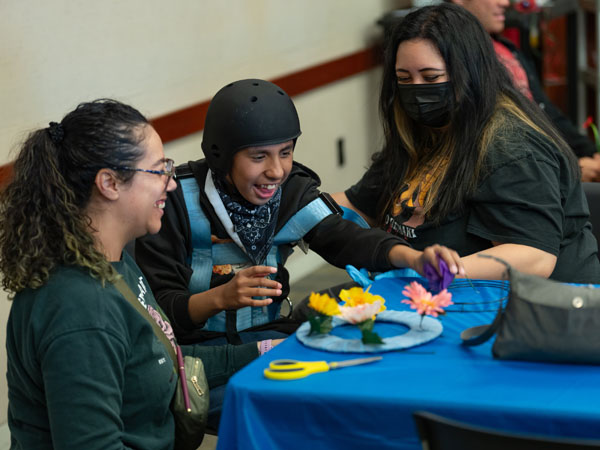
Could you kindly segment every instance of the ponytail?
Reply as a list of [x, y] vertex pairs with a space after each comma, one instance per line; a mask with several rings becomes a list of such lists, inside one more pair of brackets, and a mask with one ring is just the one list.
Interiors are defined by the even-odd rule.
[[[60, 264], [75, 265], [87, 269], [92, 276], [104, 281], [113, 281], [118, 275], [110, 263], [96, 247], [91, 228], [91, 221], [86, 212], [98, 169], [136, 162], [144, 154], [139, 145], [143, 136], [140, 129], [149, 123], [136, 109], [113, 100], [98, 100], [80, 105], [59, 123], [51, 122], [49, 127], [32, 132], [25, 141], [15, 162], [13, 180], [0, 194], [0, 266], [2, 288], [13, 294], [27, 288], [38, 288], [47, 281], [53, 268]], [[119, 175], [126, 181], [133, 175], [127, 172]]]

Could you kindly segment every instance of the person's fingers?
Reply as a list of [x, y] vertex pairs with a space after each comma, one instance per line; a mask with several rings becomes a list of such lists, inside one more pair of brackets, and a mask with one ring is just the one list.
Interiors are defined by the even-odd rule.
[[261, 297], [272, 296], [277, 297], [281, 295], [283, 290], [279, 289], [272, 289], [264, 287], [259, 287], [257, 288], [253, 288], [248, 290], [248, 296], [251, 297]]
[[241, 270], [239, 273], [249, 277], [265, 277], [269, 275], [277, 272], [277, 268], [270, 266], [251, 266], [251, 267]]
[[440, 275], [440, 270], [438, 266], [437, 255], [441, 250], [441, 246], [436, 244], [425, 248], [422, 255], [422, 264], [429, 263]]
[[[268, 266], [253, 266], [237, 272], [233, 280], [236, 282], [240, 289], [244, 289], [246, 287], [266, 287], [274, 289], [282, 289], [282, 284], [267, 277], [269, 275], [276, 272], [276, 268]], [[268, 273], [264, 272], [268, 270], [270, 271]]]
[[458, 253], [454, 250], [444, 246], [440, 246], [440, 248], [438, 251], [438, 255], [445, 261], [448, 268], [452, 274], [457, 274], [464, 275], [464, 266]]
[[[262, 278], [254, 277], [250, 278], [244, 277], [246, 278], [240, 278], [240, 289], [249, 288], [257, 288], [261, 287], [270, 289], [271, 290], [282, 290], [282, 284], [276, 281], [277, 280], [272, 280], [268, 278]], [[251, 295], [256, 295], [255, 293]]]
[[274, 301], [270, 298], [265, 299], [261, 300], [256, 300], [251, 298], [249, 299], [243, 300], [242, 302], [245, 306], [260, 307], [267, 306], [273, 302]]
[[579, 158], [579, 164], [581, 171], [581, 179], [585, 182], [592, 181], [596, 178], [597, 174], [597, 166], [599, 160], [588, 157]]
[[465, 275], [465, 269], [459, 254], [454, 250], [442, 245], [436, 244], [425, 249], [423, 253], [424, 260], [430, 263], [441, 276], [441, 274], [438, 262], [438, 258], [444, 260], [449, 269], [452, 274]]
[[595, 177], [596, 177], [596, 173], [595, 171], [591, 169], [586, 167], [582, 167], [581, 170], [581, 181], [586, 182], [594, 181]]
[[[463, 276], [465, 275], [465, 268], [461, 258], [459, 254], [455, 250], [449, 249], [448, 248], [449, 254], [449, 256], [454, 263], [456, 267], [456, 272], [452, 271], [452, 273], [456, 275], [457, 274]], [[450, 269], [450, 264], [446, 261]]]

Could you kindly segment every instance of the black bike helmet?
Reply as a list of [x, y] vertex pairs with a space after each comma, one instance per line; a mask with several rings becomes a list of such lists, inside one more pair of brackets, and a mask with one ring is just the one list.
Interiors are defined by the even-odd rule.
[[296, 139], [301, 133], [297, 112], [291, 99], [280, 87], [268, 81], [257, 79], [247, 79], [234, 82], [222, 88], [212, 99], [207, 112], [202, 143], [202, 149], [211, 170], [222, 175], [229, 173], [234, 153], [248, 147], [276, 144]]

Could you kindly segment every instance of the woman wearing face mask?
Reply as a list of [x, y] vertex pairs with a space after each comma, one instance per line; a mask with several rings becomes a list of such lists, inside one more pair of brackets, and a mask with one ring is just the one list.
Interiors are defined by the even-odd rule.
[[406, 17], [393, 33], [388, 43], [380, 101], [386, 144], [374, 157], [370, 168], [359, 182], [344, 192], [333, 195], [338, 202], [359, 212], [372, 224], [404, 238], [418, 250], [436, 241], [459, 251], [468, 278], [500, 279], [505, 268], [492, 260], [477, 257], [480, 252], [503, 258], [519, 270], [563, 281], [598, 283], [600, 279], [597, 244], [591, 232], [588, 209], [579, 179], [577, 163], [566, 145], [539, 108], [516, 91], [506, 71], [496, 58], [490, 38], [474, 16], [462, 8], [447, 3], [419, 9]]

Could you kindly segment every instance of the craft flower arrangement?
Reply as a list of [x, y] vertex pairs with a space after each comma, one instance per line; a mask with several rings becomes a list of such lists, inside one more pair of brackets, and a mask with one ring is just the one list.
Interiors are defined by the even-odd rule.
[[407, 286], [405, 288], [402, 293], [409, 298], [402, 300], [402, 302], [410, 305], [411, 309], [416, 309], [416, 312], [421, 315], [421, 324], [425, 315], [429, 315], [436, 317], [441, 314], [445, 314], [444, 308], [454, 303], [451, 301], [452, 295], [445, 289], [435, 295], [433, 295], [425, 289], [422, 285], [414, 281]]
[[385, 310], [385, 300], [380, 296], [374, 295], [368, 292], [369, 288], [365, 290], [359, 287], [354, 287], [347, 290], [341, 290], [339, 298], [346, 303], [341, 305], [327, 294], [312, 293], [309, 298], [309, 305], [317, 314], [309, 318], [311, 329], [310, 334], [321, 333], [329, 333], [332, 328], [332, 320], [334, 316], [340, 317], [350, 323], [355, 325], [361, 330], [362, 336], [362, 342], [366, 344], [382, 344], [383, 342], [379, 335], [373, 332], [373, 326], [377, 314]]

